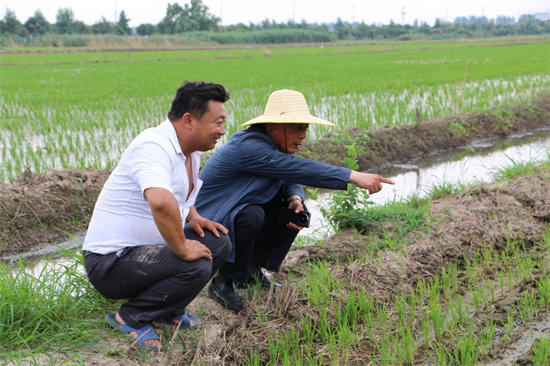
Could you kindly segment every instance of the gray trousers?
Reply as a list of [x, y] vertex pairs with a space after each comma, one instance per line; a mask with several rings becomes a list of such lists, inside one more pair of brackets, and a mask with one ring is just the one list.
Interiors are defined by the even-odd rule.
[[231, 243], [228, 236], [220, 233], [220, 238], [216, 238], [210, 231], [204, 230], [205, 235], [202, 239], [192, 229], [184, 229], [186, 238], [200, 241], [212, 251], [212, 261], [204, 258], [193, 261], [185, 261], [175, 255], [167, 245], [149, 245], [127, 248], [121, 253], [102, 255], [88, 252], [84, 253], [85, 266], [90, 282], [103, 295], [112, 299], [130, 299], [119, 308], [119, 314], [126, 324], [134, 328], [140, 328], [157, 319], [161, 319], [170, 314], [178, 316], [183, 314], [187, 305], [195, 298], [226, 260], [230, 253]]

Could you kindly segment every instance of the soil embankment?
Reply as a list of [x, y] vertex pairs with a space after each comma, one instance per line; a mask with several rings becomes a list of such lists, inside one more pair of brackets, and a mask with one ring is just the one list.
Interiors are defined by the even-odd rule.
[[[523, 131], [550, 127], [550, 95], [546, 95], [528, 105], [506, 110], [501, 109], [483, 113], [442, 117], [418, 122], [415, 126], [384, 127], [370, 133], [354, 129], [330, 134], [318, 141], [304, 144], [299, 156], [306, 157], [336, 165], [341, 165], [347, 151], [344, 145], [355, 143], [361, 170], [369, 170], [394, 162], [415, 159], [434, 151], [448, 149], [466, 145], [476, 140], [494, 137], [503, 137]], [[4, 257], [35, 250], [49, 243], [56, 243], [67, 239], [69, 235], [86, 229], [98, 195], [109, 174], [108, 170], [64, 170], [41, 174], [24, 172], [16, 185], [0, 183], [0, 257]]]

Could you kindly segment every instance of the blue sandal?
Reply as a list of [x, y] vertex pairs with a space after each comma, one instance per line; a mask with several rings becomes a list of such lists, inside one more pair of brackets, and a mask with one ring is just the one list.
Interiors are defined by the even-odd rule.
[[[169, 315], [160, 321], [167, 324], [177, 327], [179, 326], [172, 321], [176, 320], [180, 320], [179, 329], [192, 329], [190, 330], [196, 329], [200, 327], [201, 321], [198, 317], [191, 315], [186, 311], [183, 315], [179, 316]], [[191, 327], [191, 319], [195, 324]]]
[[129, 334], [131, 332], [137, 332], [137, 338], [131, 337], [133, 341], [137, 342], [141, 346], [153, 350], [157, 350], [160, 348], [144, 344], [148, 340], [156, 340], [160, 339], [150, 324], [138, 329], [133, 328], [125, 324], [119, 324], [116, 320], [115, 314], [108, 314], [105, 319], [113, 328], [125, 334]]

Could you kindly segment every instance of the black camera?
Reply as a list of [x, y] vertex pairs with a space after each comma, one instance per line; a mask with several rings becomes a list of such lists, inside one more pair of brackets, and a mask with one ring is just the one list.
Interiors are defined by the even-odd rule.
[[301, 227], [309, 227], [311, 217], [311, 213], [307, 211], [302, 211], [298, 213], [295, 213], [294, 209], [291, 209], [283, 207], [280, 209], [279, 223], [285, 225], [291, 222]]

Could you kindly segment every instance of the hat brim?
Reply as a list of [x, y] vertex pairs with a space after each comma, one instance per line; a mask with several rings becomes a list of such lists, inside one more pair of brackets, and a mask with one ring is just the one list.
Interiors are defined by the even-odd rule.
[[282, 115], [272, 115], [264, 114], [260, 116], [246, 122], [240, 126], [247, 126], [255, 124], [266, 123], [302, 123], [323, 125], [330, 126], [335, 126], [335, 124], [331, 122], [315, 117], [311, 115], [303, 115], [305, 114], [295, 115], [290, 114]]

